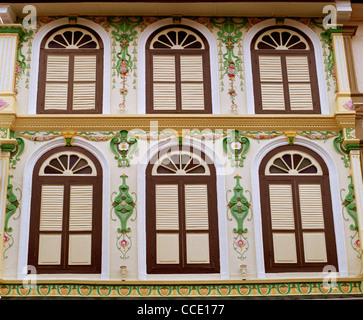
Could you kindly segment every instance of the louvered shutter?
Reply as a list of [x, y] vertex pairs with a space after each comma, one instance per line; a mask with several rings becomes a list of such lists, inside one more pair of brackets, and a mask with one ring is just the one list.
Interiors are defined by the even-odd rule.
[[281, 56], [259, 56], [259, 65], [261, 86], [262, 108], [264, 110], [285, 110], [285, 101], [283, 83], [281, 60]]
[[185, 185], [185, 216], [186, 230], [208, 230], [209, 226], [208, 219], [208, 196], [207, 185]]
[[181, 55], [180, 58], [181, 86], [181, 96], [182, 110], [203, 110], [205, 105], [204, 100], [203, 70], [203, 60], [202, 56], [185, 56]]
[[176, 73], [176, 67], [175, 56], [163, 55], [153, 55], [153, 106], [154, 110], [176, 110]]
[[164, 230], [173, 231], [175, 232], [165, 233], [156, 233], [156, 262], [159, 264], [178, 264], [179, 262], [179, 213], [179, 208], [178, 185], [164, 185], [160, 184], [155, 186], [156, 221], [156, 231]]
[[59, 265], [61, 261], [62, 234], [63, 224], [64, 193], [64, 185], [42, 185], [41, 191], [40, 206], [39, 242], [38, 261], [38, 265]]
[[74, 58], [74, 73], [73, 96], [73, 103], [72, 110], [86, 110], [95, 109], [96, 103], [96, 55], [76, 55]]
[[301, 223], [302, 224], [304, 252], [305, 262], [327, 262], [327, 254], [325, 236], [325, 231], [323, 209], [321, 184], [299, 184], [298, 187], [300, 203]]
[[[294, 211], [293, 202], [292, 185], [288, 184], [270, 184], [269, 186], [270, 206], [271, 220], [273, 244], [274, 256], [274, 263], [296, 263], [297, 259], [296, 236], [295, 232]], [[287, 230], [291, 230], [291, 232], [286, 232]]]
[[286, 56], [286, 63], [289, 86], [290, 103], [291, 109], [295, 111], [302, 110], [312, 110], [313, 108], [312, 96], [310, 80], [310, 76], [308, 60], [307, 56]]
[[67, 110], [68, 92], [69, 70], [69, 56], [53, 55], [48, 55], [47, 58], [46, 81], [45, 88], [45, 97], [44, 110]]

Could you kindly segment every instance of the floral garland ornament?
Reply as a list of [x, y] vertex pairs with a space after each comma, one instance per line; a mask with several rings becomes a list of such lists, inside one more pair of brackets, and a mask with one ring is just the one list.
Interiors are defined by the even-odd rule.
[[[344, 217], [344, 208], [352, 219], [353, 219], [353, 224], [350, 225], [350, 229], [355, 232], [351, 237], [350, 235], [351, 240], [351, 244], [353, 249], [358, 252], [357, 258], [361, 258], [361, 254], [359, 248], [358, 227], [358, 223], [357, 210], [355, 197], [353, 179], [351, 175], [347, 177], [351, 180], [348, 186], [348, 192], [343, 201], [343, 197], [341, 195], [341, 199], [343, 207], [342, 209], [343, 213], [343, 217], [346, 222], [349, 219]], [[345, 189], [340, 190], [345, 192]]]
[[[133, 79], [134, 86], [136, 83], [136, 60], [137, 62], [136, 53], [137, 53], [136, 48], [137, 31], [135, 29], [140, 26], [143, 21], [143, 17], [128, 17], [108, 17], [107, 21], [115, 30], [112, 31], [112, 35], [115, 41], [119, 43], [120, 47], [120, 53], [113, 52], [113, 69], [121, 78], [121, 86], [120, 93], [122, 97], [122, 101], [119, 105], [121, 113], [125, 111], [125, 107], [126, 97], [128, 93], [128, 90], [126, 86], [127, 78], [133, 70], [134, 81]], [[132, 52], [133, 58], [129, 52], [130, 45], [135, 46]]]
[[228, 154], [228, 158], [231, 159], [231, 166], [236, 166], [243, 167], [245, 158], [246, 158], [245, 154], [249, 149], [250, 145], [250, 141], [247, 137], [243, 137], [238, 130], [232, 130], [227, 133], [227, 136], [223, 140], [223, 147], [224, 151]]
[[[237, 95], [236, 90], [234, 85], [237, 74], [241, 80], [240, 88], [243, 88], [243, 71], [242, 48], [241, 40], [242, 38], [242, 33], [241, 29], [245, 27], [248, 22], [248, 18], [235, 18], [231, 17], [221, 18], [210, 17], [210, 23], [215, 27], [219, 29], [217, 33], [219, 42], [219, 52], [220, 74], [221, 86], [223, 89], [223, 78], [227, 75], [229, 82], [229, 87], [228, 94], [230, 98], [232, 112], [236, 114], [238, 108], [235, 103], [235, 99]], [[237, 55], [235, 52], [235, 45], [238, 49]], [[224, 44], [225, 53], [223, 53], [222, 48]]]
[[[131, 248], [132, 244], [131, 237], [129, 233], [131, 232], [131, 228], [127, 226], [128, 220], [133, 213], [136, 205], [136, 201], [134, 201], [133, 197], [129, 193], [129, 187], [126, 183], [126, 178], [129, 178], [124, 172], [121, 178], [122, 178], [122, 183], [119, 188], [119, 193], [114, 200], [112, 204], [112, 207], [117, 217], [120, 221], [121, 227], [117, 229], [118, 235], [116, 241], [116, 245], [121, 254], [120, 258], [124, 260], [128, 259], [129, 257], [127, 254]], [[114, 222], [117, 220], [112, 218], [112, 210], [111, 212], [111, 218]], [[136, 217], [130, 221], [136, 221]], [[131, 193], [136, 197], [135, 192]]]
[[123, 168], [131, 166], [130, 165], [130, 159], [132, 159], [132, 154], [136, 151], [138, 143], [137, 139], [134, 137], [129, 137], [129, 134], [127, 130], [121, 130], [117, 136], [112, 139], [111, 138], [110, 144], [111, 150], [115, 153], [115, 157], [118, 161], [118, 166]]
[[[243, 260], [246, 258], [245, 253], [248, 250], [249, 246], [247, 238], [245, 235], [247, 233], [248, 229], [244, 227], [244, 222], [247, 217], [248, 216], [251, 204], [243, 194], [243, 187], [239, 184], [242, 177], [238, 174], [234, 177], [236, 180], [236, 184], [233, 190], [234, 194], [229, 201], [227, 205], [227, 219], [232, 222], [232, 218], [228, 217], [228, 208], [237, 223], [237, 228], [233, 228], [233, 232], [237, 235], [234, 238], [233, 247], [235, 251], [239, 253], [239, 259]], [[252, 218], [252, 215], [249, 220], [249, 222]], [[231, 191], [229, 190], [227, 193]]]

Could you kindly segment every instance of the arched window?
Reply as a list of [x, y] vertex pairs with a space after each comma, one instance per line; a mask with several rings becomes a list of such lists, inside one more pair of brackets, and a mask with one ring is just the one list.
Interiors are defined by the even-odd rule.
[[338, 271], [333, 217], [330, 193], [329, 178], [327, 167], [319, 155], [312, 151], [300, 146], [284, 146], [276, 149], [267, 154], [260, 165], [259, 173], [260, 177], [262, 221], [265, 266], [266, 272], [321, 272], [326, 265], [334, 265]]
[[41, 44], [40, 51], [40, 64], [38, 82], [38, 94], [37, 113], [102, 113], [103, 69], [103, 45], [99, 35], [86, 26], [67, 25], [55, 29], [44, 38]]
[[146, 109], [147, 113], [212, 113], [209, 50], [208, 43], [199, 32], [189, 27], [180, 25], [171, 27], [162, 28], [153, 33], [147, 42], [146, 47], [146, 64], [147, 68], [146, 73], [147, 77], [146, 90]]
[[309, 38], [294, 28], [285, 26], [283, 27], [274, 27], [263, 30], [256, 35], [251, 44], [252, 58], [252, 67], [256, 113], [281, 113], [285, 114], [292, 113], [321, 113], [316, 66], [313, 46]]
[[147, 242], [147, 273], [217, 273], [220, 269], [219, 256], [218, 227], [215, 168], [204, 156], [180, 149], [164, 153], [157, 159], [151, 161], [146, 170], [147, 186], [146, 198], [147, 202], [146, 230]]
[[38, 273], [97, 273], [101, 272], [102, 212], [102, 198], [98, 195], [102, 194], [102, 169], [96, 158], [89, 152], [79, 147], [60, 147], [46, 153], [40, 158], [34, 168], [33, 177], [28, 263], [36, 267]]

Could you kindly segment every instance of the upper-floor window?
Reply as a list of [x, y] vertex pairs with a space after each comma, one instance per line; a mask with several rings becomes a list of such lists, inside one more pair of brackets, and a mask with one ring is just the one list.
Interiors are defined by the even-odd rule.
[[313, 46], [308, 37], [294, 29], [286, 26], [284, 27], [275, 27], [263, 30], [257, 34], [251, 44], [252, 58], [252, 67], [256, 113], [281, 113], [285, 114], [290, 113], [320, 113], [319, 90]]
[[146, 90], [146, 107], [147, 113], [212, 113], [209, 50], [208, 43], [200, 33], [186, 26], [174, 26], [157, 30], [149, 39], [146, 45], [146, 62], [147, 68], [146, 73], [147, 77]]
[[102, 113], [103, 45], [99, 36], [89, 28], [82, 26], [67, 25], [54, 30], [43, 39], [40, 50], [40, 64], [38, 82], [38, 94], [37, 113]]

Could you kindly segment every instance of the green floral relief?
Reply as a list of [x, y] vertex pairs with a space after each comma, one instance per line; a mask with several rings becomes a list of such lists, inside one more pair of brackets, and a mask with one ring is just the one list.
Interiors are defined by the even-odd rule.
[[[117, 221], [112, 216], [112, 212], [113, 210], [121, 224], [120, 228], [117, 229], [118, 235], [116, 240], [116, 244], [117, 248], [121, 253], [121, 259], [125, 260], [129, 258], [128, 253], [132, 246], [132, 241], [130, 235], [131, 229], [127, 224], [129, 219], [136, 210], [136, 200], [134, 201], [133, 197], [129, 193], [129, 187], [126, 182], [127, 175], [123, 174], [121, 177], [122, 179], [122, 183], [119, 188], [119, 193], [112, 202], [111, 217], [112, 221]], [[136, 214], [134, 218], [130, 221], [136, 221]], [[131, 193], [136, 197], [135, 192]], [[115, 191], [112, 196], [117, 193]]]
[[[237, 228], [233, 228], [233, 232], [236, 234], [234, 238], [233, 247], [235, 251], [239, 254], [238, 258], [242, 260], [246, 258], [245, 254], [249, 247], [248, 240], [246, 236], [248, 229], [244, 227], [244, 222], [250, 212], [251, 202], [243, 195], [243, 188], [240, 183], [242, 177], [237, 174], [234, 178], [236, 179], [236, 184], [233, 190], [234, 194], [230, 200], [227, 199], [227, 217], [229, 221], [232, 221], [232, 218], [228, 217], [228, 211], [230, 211], [233, 217], [237, 223]], [[248, 220], [250, 221], [252, 218], [252, 213], [251, 216]], [[227, 195], [231, 191], [227, 190]]]
[[[21, 210], [20, 209], [19, 204], [21, 200], [21, 191], [18, 187], [16, 190], [20, 193], [19, 200], [13, 190], [14, 186], [11, 184], [10, 179], [14, 177], [10, 174], [8, 180], [7, 193], [7, 197], [5, 213], [4, 237], [4, 244], [5, 248], [2, 254], [5, 260], [8, 256], [6, 254], [7, 250], [11, 248], [14, 243], [14, 239], [12, 233], [13, 228], [9, 226], [9, 221], [12, 216], [14, 220], [19, 219]], [[18, 216], [13, 217], [17, 210], [18, 210]]]
[[344, 141], [343, 132], [342, 130], [340, 133], [339, 131], [339, 135], [338, 137], [334, 139], [333, 144], [336, 151], [340, 154], [341, 154], [341, 160], [343, 160], [344, 164], [344, 165], [346, 168], [350, 168], [349, 149], [345, 148], [343, 144]]
[[121, 167], [125, 168], [130, 166], [130, 159], [132, 159], [132, 154], [136, 151], [138, 143], [137, 139], [133, 137], [129, 137], [128, 131], [126, 130], [121, 130], [115, 137], [111, 139], [110, 144], [111, 149], [115, 155], [115, 159], [119, 160], [118, 161], [118, 166]]
[[361, 255], [359, 248], [360, 248], [360, 241], [358, 231], [358, 223], [357, 210], [354, 189], [353, 178], [351, 175], [347, 177], [351, 180], [348, 186], [348, 192], [344, 198], [342, 194], [345, 190], [344, 188], [341, 190], [341, 199], [343, 207], [342, 206], [343, 217], [345, 221], [349, 221], [349, 218], [345, 217], [344, 212], [346, 211], [350, 217], [354, 221], [350, 226], [350, 228], [354, 233], [350, 236], [351, 240], [351, 245], [354, 250], [358, 253], [357, 256], [360, 259]]
[[224, 151], [228, 154], [228, 158], [231, 159], [231, 166], [243, 167], [246, 156], [245, 155], [248, 150], [250, 146], [250, 142], [248, 138], [244, 136], [242, 136], [238, 130], [231, 130], [228, 134], [223, 140], [223, 147]]

